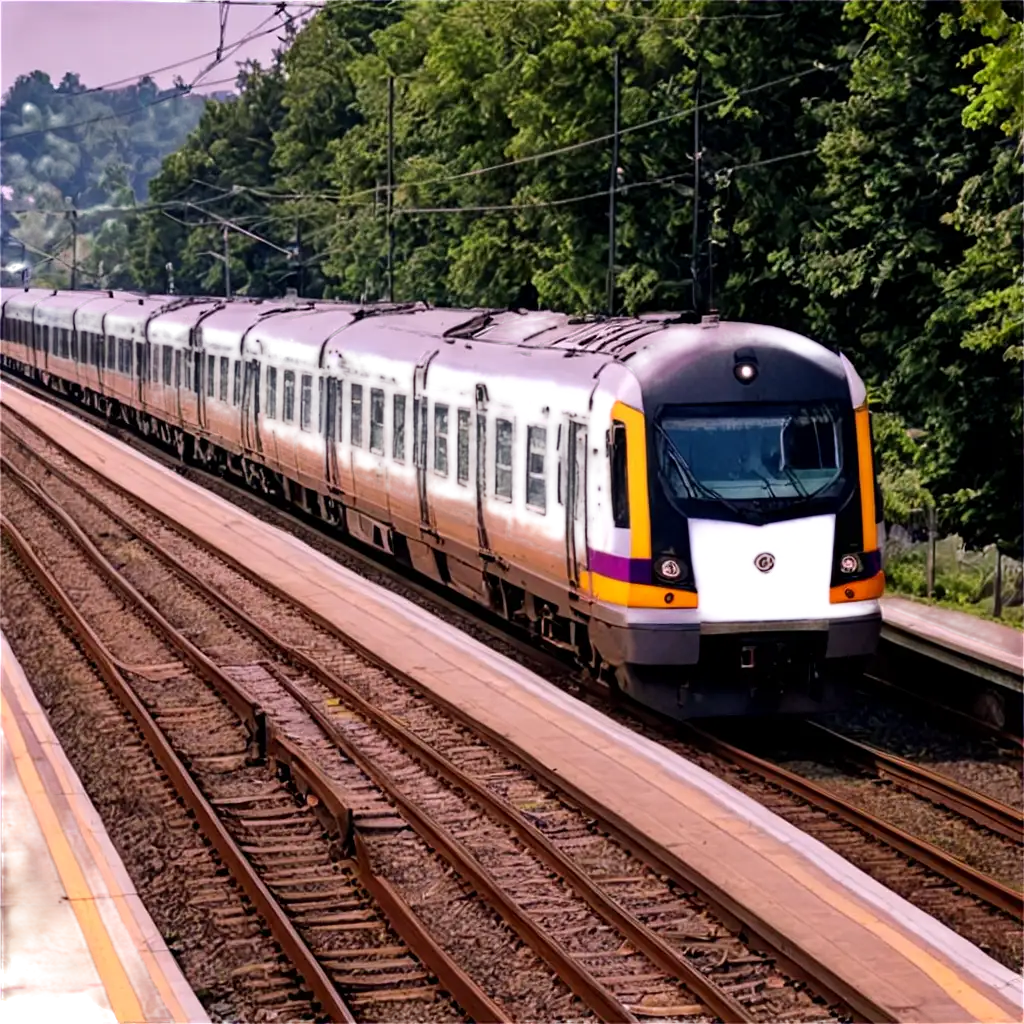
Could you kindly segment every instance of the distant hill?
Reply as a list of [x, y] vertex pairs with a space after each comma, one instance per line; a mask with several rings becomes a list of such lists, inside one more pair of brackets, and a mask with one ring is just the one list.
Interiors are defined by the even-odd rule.
[[[208, 97], [184, 94], [183, 85], [161, 90], [149, 77], [122, 88], [99, 91], [89, 89], [76, 74], [68, 72], [56, 87], [47, 74], [39, 71], [19, 77], [0, 102], [0, 173], [3, 185], [3, 265], [20, 256], [20, 244], [11, 249], [11, 234], [27, 245], [30, 259], [32, 249], [47, 253], [58, 251], [71, 230], [64, 214], [67, 196], [82, 213], [79, 218], [80, 240], [86, 252], [90, 252], [90, 236], [104, 232], [111, 242], [121, 231], [108, 214], [87, 212], [98, 207], [129, 206], [146, 199], [150, 179], [160, 170], [164, 157], [178, 148], [198, 123]], [[108, 264], [103, 275], [111, 285], [118, 279]]]

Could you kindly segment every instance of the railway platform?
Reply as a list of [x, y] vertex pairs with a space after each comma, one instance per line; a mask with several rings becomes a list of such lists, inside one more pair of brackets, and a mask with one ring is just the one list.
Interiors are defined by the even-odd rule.
[[165, 469], [107, 435], [34, 398], [5, 387], [1, 400], [29, 418], [33, 425], [138, 499], [151, 503], [237, 565], [243, 565], [340, 632], [352, 644], [379, 657], [442, 704], [501, 741], [539, 775], [599, 812], [603, 822], [657, 862], [666, 874], [693, 885], [807, 975], [824, 983], [865, 1019], [880, 1021], [1018, 1021], [1024, 1019], [1020, 976], [880, 884], [812, 838], [701, 768], [613, 721], [410, 602], [361, 578], [294, 538]]
[[896, 597], [882, 599], [883, 639], [899, 647], [920, 653], [981, 678], [1001, 689], [1021, 694], [1024, 690], [1024, 631], [954, 610]]
[[125, 868], [80, 781], [66, 757], [5, 638], [0, 634], [0, 673], [2, 677], [2, 888], [2, 1014], [5, 1024], [151, 1022], [205, 1022], [209, 1020], [137, 895]]

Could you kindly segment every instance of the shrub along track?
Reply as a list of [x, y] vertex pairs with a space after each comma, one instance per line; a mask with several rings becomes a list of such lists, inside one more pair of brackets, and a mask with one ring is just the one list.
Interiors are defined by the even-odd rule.
[[[769, 958], [740, 940], [698, 895], [666, 880], [629, 854], [588, 815], [575, 808], [505, 754], [279, 594], [201, 546], [194, 538], [21, 427], [23, 440], [5, 449], [20, 468], [5, 460], [8, 513], [44, 535], [46, 557], [63, 566], [74, 560], [95, 580], [78, 604], [89, 611], [100, 585], [130, 604], [134, 615], [161, 624], [164, 660], [183, 659], [194, 667], [197, 685], [214, 683], [219, 695], [242, 705], [235, 718], [250, 716], [250, 733], [267, 735], [267, 751], [306, 785], [319, 776], [318, 802], [335, 793], [334, 832], [342, 844], [354, 843], [369, 876], [389, 880], [462, 969], [479, 981], [478, 1004], [494, 1000], [484, 1011], [527, 1017], [597, 1016], [616, 1020], [642, 1016], [734, 1020], [818, 1020], [829, 1012]], [[278, 837], [272, 856], [288, 856], [288, 845]], [[466, 907], [476, 908], [472, 929], [465, 929]], [[512, 967], [509, 949], [523, 962]], [[497, 943], [486, 948], [488, 929]]]

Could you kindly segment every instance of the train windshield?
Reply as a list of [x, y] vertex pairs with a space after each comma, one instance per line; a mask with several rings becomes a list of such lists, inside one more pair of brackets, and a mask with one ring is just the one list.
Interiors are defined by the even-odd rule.
[[678, 408], [663, 416], [656, 427], [659, 476], [669, 497], [678, 501], [718, 501], [729, 507], [759, 507], [807, 502], [839, 490], [843, 482], [843, 431], [839, 404], [823, 402], [780, 405]]

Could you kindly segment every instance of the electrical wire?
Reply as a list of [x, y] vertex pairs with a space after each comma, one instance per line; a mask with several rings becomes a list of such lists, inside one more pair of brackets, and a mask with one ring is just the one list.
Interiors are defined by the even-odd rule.
[[[89, 124], [128, 117], [157, 105], [192, 93], [203, 77], [248, 42], [279, 30], [279, 25], [259, 32], [267, 23], [277, 17], [279, 11], [275, 11], [251, 32], [230, 45], [224, 53], [223, 30], [221, 34], [221, 42], [217, 49], [210, 52], [215, 55], [215, 60], [207, 67], [198, 73], [191, 83], [168, 94], [124, 112], [101, 115], [62, 125], [26, 131], [0, 136], [0, 141], [11, 141], [84, 126]], [[237, 74], [228, 78], [205, 83], [206, 88], [236, 82]], [[180, 63], [191, 63], [195, 58]]]

